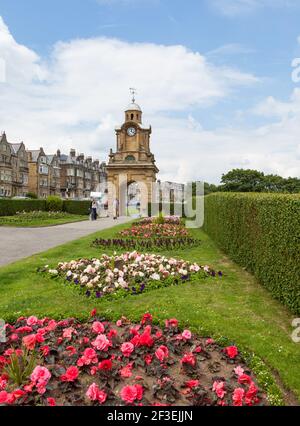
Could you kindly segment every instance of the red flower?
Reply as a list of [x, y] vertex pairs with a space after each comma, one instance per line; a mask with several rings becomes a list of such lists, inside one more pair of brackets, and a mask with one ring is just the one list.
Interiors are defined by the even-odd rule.
[[174, 318], [172, 319], [166, 320], [165, 324], [167, 328], [172, 327], [178, 327], [178, 320]]
[[104, 360], [98, 364], [98, 368], [99, 370], [103, 370], [108, 371], [112, 369], [112, 361], [110, 360]]
[[251, 384], [252, 380], [251, 377], [246, 374], [243, 374], [239, 376], [238, 381], [241, 384]]
[[90, 314], [91, 317], [95, 317], [97, 315], [97, 311], [96, 308], [92, 310]]
[[71, 355], [73, 355], [77, 353], [77, 351], [75, 347], [73, 346], [67, 346], [66, 349], [70, 354]]
[[245, 395], [245, 401], [247, 405], [253, 405], [253, 403], [256, 403], [260, 400], [257, 398], [257, 394], [258, 390], [253, 382], [250, 385], [248, 390]]
[[152, 357], [153, 359], [152, 355], [148, 354], [146, 354], [144, 358], [145, 361], [147, 365], [150, 365], [152, 361]]
[[242, 406], [243, 404], [243, 398], [245, 393], [244, 389], [240, 388], [236, 388], [234, 391], [232, 398], [234, 407], [235, 406]]
[[143, 396], [143, 387], [140, 385], [135, 385], [131, 386], [127, 386], [123, 387], [120, 393], [121, 399], [127, 403], [131, 403], [131, 404], [136, 401], [136, 400], [141, 401]]
[[238, 350], [236, 346], [228, 346], [230, 347], [226, 347], [225, 350], [226, 354], [228, 355], [230, 359], [234, 359], [238, 354]]
[[42, 346], [40, 349], [43, 354], [44, 357], [48, 356], [50, 352], [50, 350], [49, 346]]
[[76, 366], [72, 366], [67, 369], [65, 374], [60, 377], [61, 381], [66, 382], [73, 382], [77, 379], [79, 375], [79, 371], [77, 367]]
[[54, 398], [48, 397], [50, 398], [47, 398], [48, 405], [51, 406], [56, 406], [56, 402]]
[[186, 353], [180, 361], [181, 364], [186, 364], [190, 365], [194, 367], [196, 364], [196, 359], [192, 353]]
[[7, 403], [8, 399], [8, 395], [10, 395], [5, 391], [1, 391], [0, 394], [0, 404], [4, 404]]
[[121, 350], [124, 356], [126, 357], [130, 357], [131, 354], [134, 350], [134, 346], [133, 344], [129, 342], [126, 342], [121, 345]]
[[104, 391], [100, 390], [97, 384], [93, 383], [88, 389], [86, 393], [86, 396], [92, 401], [97, 401], [101, 404], [102, 404], [106, 401], [107, 397], [107, 395]]
[[152, 323], [153, 318], [151, 314], [149, 313], [145, 313], [147, 314], [144, 314], [142, 318], [141, 323], [143, 325], [148, 322]]
[[186, 386], [191, 389], [191, 388], [199, 386], [200, 383], [199, 380], [191, 380], [186, 382]]

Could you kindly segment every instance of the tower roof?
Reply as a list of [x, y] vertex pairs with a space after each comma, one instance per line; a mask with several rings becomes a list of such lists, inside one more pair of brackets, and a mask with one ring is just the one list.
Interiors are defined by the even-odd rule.
[[130, 104], [129, 104], [126, 110], [127, 111], [137, 111], [142, 112], [141, 108], [137, 103], [133, 102]]

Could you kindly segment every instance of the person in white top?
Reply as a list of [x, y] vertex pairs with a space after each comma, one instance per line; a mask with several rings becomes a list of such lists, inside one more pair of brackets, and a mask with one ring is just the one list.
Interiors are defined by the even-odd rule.
[[113, 217], [115, 221], [119, 216], [119, 201], [116, 197], [113, 202]]

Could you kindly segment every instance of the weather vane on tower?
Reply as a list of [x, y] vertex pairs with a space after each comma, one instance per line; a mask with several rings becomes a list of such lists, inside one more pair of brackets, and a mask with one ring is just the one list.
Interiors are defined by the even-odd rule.
[[129, 89], [132, 96], [132, 103], [135, 103], [135, 95], [137, 94], [137, 90], [135, 88], [131, 88]]

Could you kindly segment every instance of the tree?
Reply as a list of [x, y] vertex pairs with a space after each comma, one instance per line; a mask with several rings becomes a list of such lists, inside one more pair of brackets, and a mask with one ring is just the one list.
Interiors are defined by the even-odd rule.
[[265, 182], [264, 181], [264, 173], [256, 170], [233, 169], [226, 174], [223, 174], [221, 180], [222, 184], [220, 188], [222, 191], [239, 192], [260, 192], [264, 191]]

